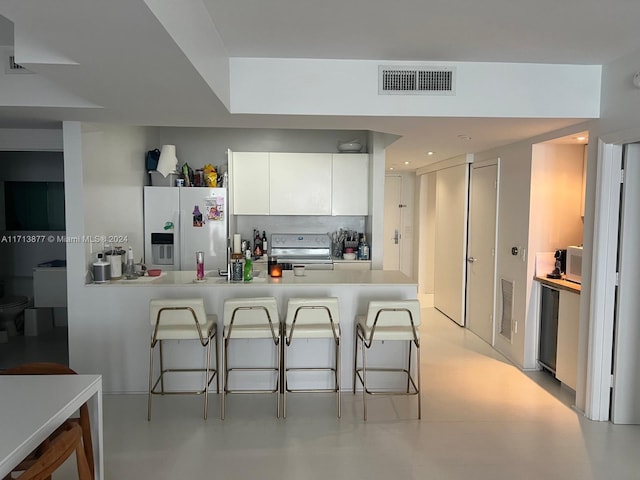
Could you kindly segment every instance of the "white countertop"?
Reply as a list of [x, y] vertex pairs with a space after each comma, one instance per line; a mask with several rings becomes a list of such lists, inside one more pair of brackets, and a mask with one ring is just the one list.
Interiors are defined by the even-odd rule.
[[217, 272], [206, 272], [205, 281], [199, 283], [195, 279], [196, 275], [195, 271], [170, 271], [164, 272], [158, 277], [143, 277], [133, 280], [120, 280], [112, 281], [102, 284], [90, 284], [86, 286], [95, 287], [118, 286], [164, 286], [168, 285], [183, 286], [199, 286], [222, 287], [226, 286], [243, 287], [250, 287], [254, 285], [333, 285], [341, 284], [350, 285], [417, 285], [416, 281], [398, 271], [368, 270], [307, 270], [304, 276], [294, 276], [293, 271], [285, 270], [281, 278], [271, 278], [262, 270], [251, 282], [229, 282], [224, 278], [218, 277]]

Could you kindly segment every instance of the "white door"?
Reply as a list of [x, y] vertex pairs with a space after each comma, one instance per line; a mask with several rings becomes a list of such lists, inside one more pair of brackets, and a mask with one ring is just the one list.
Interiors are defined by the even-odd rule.
[[402, 208], [402, 177], [395, 175], [386, 175], [385, 180], [384, 213], [384, 233], [383, 270], [400, 270], [401, 240]]
[[468, 205], [468, 191], [469, 171], [467, 163], [437, 171], [436, 188], [435, 260], [434, 305], [437, 309], [461, 326], [465, 326], [465, 281], [466, 269]]
[[494, 304], [496, 229], [498, 160], [491, 160], [472, 164], [471, 168], [469, 214], [469, 227], [467, 251], [466, 320], [468, 328], [487, 342], [492, 345], [494, 340]]
[[637, 249], [640, 244], [640, 224], [638, 213], [640, 206], [640, 144], [625, 145], [624, 161], [624, 180], [621, 206], [619, 252], [619, 285], [618, 289], [615, 324], [614, 373], [611, 419], [614, 423], [629, 424], [640, 424], [640, 350], [637, 346], [640, 342], [640, 297], [637, 293], [640, 289], [640, 256]]

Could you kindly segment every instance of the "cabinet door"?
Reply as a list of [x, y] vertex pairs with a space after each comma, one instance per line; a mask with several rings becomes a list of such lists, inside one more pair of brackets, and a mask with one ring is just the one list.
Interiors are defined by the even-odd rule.
[[333, 154], [332, 159], [332, 215], [368, 215], [369, 195], [369, 154]]
[[560, 291], [560, 297], [558, 315], [557, 351], [556, 370], [556, 378], [574, 390], [576, 389], [577, 379], [578, 347], [580, 301], [580, 294], [565, 291]]
[[233, 152], [232, 176], [231, 181], [233, 200], [233, 213], [240, 215], [269, 215], [269, 204], [270, 200], [269, 195], [270, 186], [269, 179], [269, 153], [264, 152]]
[[270, 214], [275, 215], [331, 215], [331, 198], [332, 154], [288, 153], [270, 153]]

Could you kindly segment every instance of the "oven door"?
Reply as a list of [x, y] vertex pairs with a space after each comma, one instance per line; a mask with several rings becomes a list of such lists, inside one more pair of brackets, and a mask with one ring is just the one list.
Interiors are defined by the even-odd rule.
[[333, 270], [333, 263], [331, 257], [321, 258], [313, 258], [298, 256], [282, 256], [278, 258], [278, 263], [283, 265], [283, 269], [291, 269], [292, 266], [297, 265], [304, 265], [306, 270]]

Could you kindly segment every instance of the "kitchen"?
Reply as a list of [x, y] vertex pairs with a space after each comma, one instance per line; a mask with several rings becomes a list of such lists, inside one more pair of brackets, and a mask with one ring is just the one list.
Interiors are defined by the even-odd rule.
[[[175, 144], [179, 164], [186, 162], [195, 167], [206, 164], [225, 165], [227, 151], [279, 151], [314, 153], [336, 152], [338, 141], [361, 138], [370, 157], [370, 215], [357, 216], [357, 227], [363, 224], [371, 247], [371, 264], [375, 271], [343, 272], [340, 282], [336, 284], [324, 279], [315, 282], [311, 276], [285, 278], [279, 283], [269, 281], [238, 285], [226, 283], [194, 285], [195, 272], [184, 282], [167, 273], [157, 286], [99, 285], [88, 284], [87, 269], [95, 257], [100, 244], [68, 245], [67, 263], [69, 274], [69, 361], [102, 373], [106, 392], [146, 391], [148, 344], [148, 301], [152, 296], [203, 295], [212, 312], [221, 308], [221, 300], [231, 295], [229, 289], [248, 288], [252, 295], [272, 295], [284, 302], [283, 286], [288, 282], [297, 281], [287, 287], [287, 294], [312, 294], [335, 295], [340, 299], [341, 313], [347, 323], [368, 299], [392, 296], [399, 298], [415, 298], [416, 284], [396, 272], [382, 272], [380, 244], [381, 220], [375, 213], [381, 211], [384, 183], [384, 145], [376, 132], [332, 131], [312, 131], [187, 128], [153, 128], [65, 123], [65, 181], [69, 198], [82, 198], [85, 202], [70, 202], [67, 206], [68, 218], [74, 219], [67, 226], [67, 236], [125, 235], [137, 261], [144, 249], [143, 187], [149, 181], [144, 162], [144, 152], [165, 144]], [[341, 228], [358, 229], [339, 216], [298, 216], [292, 227], [293, 231], [330, 232]], [[273, 227], [260, 228], [277, 234], [281, 224]], [[345, 358], [352, 345], [345, 336]], [[266, 180], [264, 172], [256, 172], [256, 178]], [[249, 228], [259, 227], [251, 220]]]
[[535, 270], [531, 294], [531, 324], [535, 325], [533, 339], [536, 347], [538, 364], [573, 392], [577, 390], [580, 301], [580, 279], [576, 272], [576, 264], [582, 259], [575, 256], [583, 242], [583, 228], [588, 132], [580, 132], [570, 136], [535, 145], [532, 151], [532, 175], [529, 247], [534, 253]]

